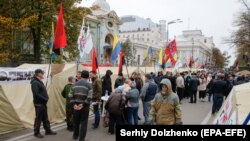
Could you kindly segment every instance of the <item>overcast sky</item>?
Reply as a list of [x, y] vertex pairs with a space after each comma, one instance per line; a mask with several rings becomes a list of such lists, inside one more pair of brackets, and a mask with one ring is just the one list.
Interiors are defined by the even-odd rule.
[[[235, 58], [235, 52], [229, 45], [224, 43], [224, 39], [229, 37], [231, 32], [235, 29], [233, 22], [238, 13], [242, 7], [238, 0], [106, 0], [110, 5], [111, 9], [117, 12], [118, 16], [131, 15], [135, 15], [140, 16], [146, 18], [151, 18], [155, 23], [162, 19], [169, 21], [180, 18], [184, 22], [181, 23], [170, 25], [169, 30], [170, 38], [174, 38], [175, 34], [177, 36], [181, 34], [183, 30], [192, 29], [200, 29], [205, 36], [213, 36], [216, 47], [220, 48], [223, 51], [228, 51], [228, 53], [234, 57], [231, 60], [231, 65]], [[84, 0], [82, 5], [86, 6], [90, 6], [95, 0]]]

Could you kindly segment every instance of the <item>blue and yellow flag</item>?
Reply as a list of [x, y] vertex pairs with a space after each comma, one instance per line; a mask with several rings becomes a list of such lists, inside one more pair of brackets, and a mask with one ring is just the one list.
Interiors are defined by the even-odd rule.
[[116, 36], [114, 37], [113, 46], [111, 59], [113, 65], [114, 64], [121, 50], [121, 44], [118, 38], [118, 36]]
[[51, 36], [49, 44], [49, 52], [52, 59], [56, 58], [56, 54], [53, 52], [53, 48], [54, 36], [54, 25], [52, 21], [52, 23]]
[[159, 53], [159, 57], [158, 64], [161, 65], [163, 64], [163, 49], [161, 49]]
[[147, 50], [146, 51], [144, 56], [146, 57], [144, 58], [147, 58], [153, 54], [153, 51], [151, 46], [148, 46]]

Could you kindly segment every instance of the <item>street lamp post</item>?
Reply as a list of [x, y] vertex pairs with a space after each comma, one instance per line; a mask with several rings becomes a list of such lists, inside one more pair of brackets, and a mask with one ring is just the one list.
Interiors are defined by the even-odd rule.
[[169, 25], [176, 23], [182, 23], [183, 21], [179, 19], [175, 19], [177, 20], [173, 20], [167, 23], [167, 38], [166, 36], [167, 40], [167, 44], [169, 40]]

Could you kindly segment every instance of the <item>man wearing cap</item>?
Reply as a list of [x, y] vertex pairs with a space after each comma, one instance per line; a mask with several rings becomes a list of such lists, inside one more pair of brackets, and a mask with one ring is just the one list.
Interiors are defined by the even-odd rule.
[[36, 71], [35, 69], [35, 76], [32, 78], [31, 83], [31, 87], [33, 95], [33, 101], [35, 108], [36, 118], [35, 116], [34, 131], [34, 136], [38, 138], [42, 138], [44, 137], [40, 132], [41, 121], [43, 124], [45, 130], [45, 134], [48, 135], [54, 135], [57, 133], [53, 131], [52, 132], [50, 125], [50, 123], [48, 119], [47, 107], [47, 103], [49, 99], [46, 88], [43, 82], [42, 83], [42, 79], [44, 79], [44, 73], [41, 69], [37, 69]]

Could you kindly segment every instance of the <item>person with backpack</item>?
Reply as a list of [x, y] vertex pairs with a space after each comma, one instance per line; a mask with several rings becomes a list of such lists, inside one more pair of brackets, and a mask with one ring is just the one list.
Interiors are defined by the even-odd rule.
[[148, 121], [148, 119], [151, 105], [151, 101], [154, 99], [157, 92], [158, 87], [157, 85], [152, 78], [153, 77], [149, 74], [146, 74], [145, 76], [145, 80], [146, 84], [143, 86], [140, 96], [142, 100], [143, 104], [143, 109], [144, 121], [145, 119], [144, 123], [145, 125]]

